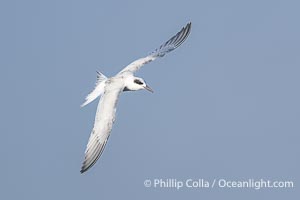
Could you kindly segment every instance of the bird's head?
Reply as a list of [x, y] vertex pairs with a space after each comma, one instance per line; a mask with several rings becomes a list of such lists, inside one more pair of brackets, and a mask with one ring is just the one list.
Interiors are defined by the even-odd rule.
[[135, 91], [143, 89], [145, 89], [153, 93], [153, 91], [146, 83], [142, 78], [136, 77], [131, 77], [131, 78], [126, 80], [125, 85], [125, 89], [123, 90], [128, 91]]

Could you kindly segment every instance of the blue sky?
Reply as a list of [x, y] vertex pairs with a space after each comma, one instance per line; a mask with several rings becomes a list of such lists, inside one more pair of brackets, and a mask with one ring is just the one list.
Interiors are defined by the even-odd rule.
[[[0, 40], [1, 66], [1, 136], [0, 149], [2, 161], [1, 170], [1, 199], [93, 199], [97, 198], [108, 199], [126, 198], [135, 199], [229, 198], [234, 199], [296, 199], [299, 195], [299, 188], [253, 190], [249, 189], [183, 189], [179, 191], [171, 188], [146, 188], [143, 183], [145, 179], [172, 178], [180, 180], [205, 178], [209, 180], [223, 178], [237, 180], [249, 179], [292, 180], [297, 186], [299, 182], [299, 139], [300, 97], [299, 92], [300, 54], [299, 1], [140, 1], [30, 1], [1, 1], [0, 6], [1, 35]], [[97, 70], [111, 77], [135, 59], [145, 56], [178, 31], [190, 20], [192, 24], [192, 32], [186, 42], [173, 52], [143, 68], [137, 75], [143, 77], [154, 90], [153, 94], [144, 91], [123, 93], [118, 105], [116, 122], [104, 153], [96, 165], [83, 176], [79, 173], [87, 141], [93, 124], [97, 101], [82, 109], [78, 107], [94, 86]]]

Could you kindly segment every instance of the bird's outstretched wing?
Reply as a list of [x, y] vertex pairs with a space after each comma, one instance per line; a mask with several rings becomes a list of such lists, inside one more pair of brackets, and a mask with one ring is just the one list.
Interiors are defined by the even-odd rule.
[[84, 161], [80, 172], [83, 173], [94, 165], [101, 155], [104, 149], [112, 129], [112, 126], [115, 119], [116, 105], [120, 94], [123, 89], [122, 84], [124, 84], [119, 81], [108, 80], [108, 82], [105, 87], [104, 93], [100, 99], [96, 113], [95, 121], [93, 129], [91, 134], [86, 148]]
[[191, 22], [184, 27], [179, 32], [166, 42], [161, 45], [160, 47], [155, 50], [149, 55], [143, 58], [141, 58], [133, 62], [127, 66], [121, 71], [118, 73], [120, 74], [124, 72], [127, 72], [134, 73], [142, 67], [143, 65], [148, 63], [154, 60], [159, 57], [162, 57], [167, 53], [175, 49], [181, 45], [186, 39], [190, 33], [191, 29]]

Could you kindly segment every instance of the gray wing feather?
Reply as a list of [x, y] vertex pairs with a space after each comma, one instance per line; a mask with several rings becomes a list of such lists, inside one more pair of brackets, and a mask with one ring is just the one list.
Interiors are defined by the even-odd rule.
[[80, 172], [83, 173], [85, 172], [93, 166], [97, 161], [100, 157], [104, 149], [106, 144], [109, 137], [109, 136], [103, 141], [105, 142], [100, 142], [99, 140], [95, 142], [94, 143], [89, 150], [89, 151], [86, 152], [86, 155]]
[[104, 149], [110, 135], [115, 118], [116, 106], [120, 92], [123, 90], [123, 87], [119, 81], [114, 82], [110, 80], [106, 86], [105, 91], [99, 102], [96, 114], [94, 126], [91, 134], [86, 148], [84, 161], [80, 173], [84, 173], [94, 165], [101, 155]]
[[184, 27], [179, 32], [166, 42], [160, 46], [160, 47], [153, 51], [150, 55], [162, 57], [163, 56], [167, 53], [175, 49], [181, 45], [186, 39], [190, 33], [191, 27], [191, 23], [189, 23]]
[[191, 22], [184, 27], [175, 35], [170, 39], [166, 42], [162, 44], [159, 48], [155, 49], [151, 54], [143, 58], [141, 58], [133, 62], [127, 66], [121, 71], [120, 70], [119, 74], [126, 72], [134, 73], [135, 72], [141, 68], [144, 65], [154, 60], [159, 57], [162, 57], [167, 53], [175, 49], [181, 45], [187, 38], [189, 35], [191, 31]]

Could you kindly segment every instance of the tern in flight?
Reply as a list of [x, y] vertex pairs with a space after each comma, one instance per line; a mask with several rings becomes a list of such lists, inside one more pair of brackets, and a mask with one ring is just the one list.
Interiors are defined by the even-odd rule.
[[174, 36], [146, 57], [138, 59], [127, 66], [116, 75], [112, 77], [108, 78], [101, 73], [97, 71], [97, 81], [94, 90], [86, 97], [85, 102], [80, 106], [82, 107], [88, 104], [94, 100], [99, 96], [101, 96], [97, 109], [93, 128], [87, 144], [84, 161], [80, 172], [84, 173], [94, 165], [101, 155], [104, 149], [111, 132], [113, 124], [115, 120], [116, 106], [120, 93], [124, 91], [135, 91], [145, 89], [153, 93], [153, 91], [142, 78], [133, 76], [135, 72], [140, 69], [143, 65], [155, 60], [157, 58], [162, 57], [167, 53], [179, 47], [186, 39], [190, 33], [191, 29], [191, 23], [189, 23], [184, 27]]

